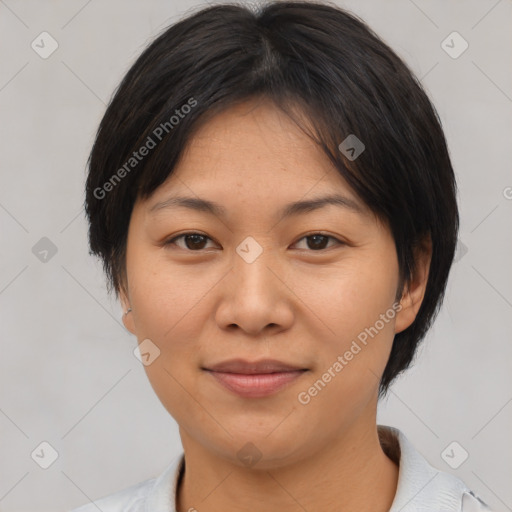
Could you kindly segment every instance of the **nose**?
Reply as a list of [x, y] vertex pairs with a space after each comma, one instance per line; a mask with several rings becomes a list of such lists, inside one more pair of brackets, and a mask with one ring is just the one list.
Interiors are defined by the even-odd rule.
[[221, 301], [216, 312], [216, 321], [220, 328], [233, 330], [237, 327], [249, 335], [264, 335], [271, 332], [276, 333], [287, 329], [292, 325], [294, 317], [292, 305], [292, 293], [285, 283], [283, 268], [276, 259], [272, 258], [269, 250], [264, 250], [254, 261], [236, 253], [233, 258], [233, 264], [231, 270], [222, 282], [221, 295]]

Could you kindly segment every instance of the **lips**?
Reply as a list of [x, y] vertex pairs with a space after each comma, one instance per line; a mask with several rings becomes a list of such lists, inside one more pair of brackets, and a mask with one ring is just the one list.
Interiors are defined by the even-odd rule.
[[280, 361], [267, 359], [255, 362], [251, 362], [239, 359], [234, 359], [222, 362], [203, 369], [213, 377], [217, 383], [221, 384], [224, 388], [237, 395], [246, 398], [260, 398], [274, 394], [288, 386], [292, 382], [304, 374], [308, 370], [299, 366], [284, 363]]
[[203, 369], [211, 371], [227, 373], [244, 374], [248, 375], [261, 374], [277, 373], [306, 370], [304, 367], [289, 364], [273, 359], [266, 359], [255, 362], [251, 362], [240, 359], [231, 359], [208, 367]]

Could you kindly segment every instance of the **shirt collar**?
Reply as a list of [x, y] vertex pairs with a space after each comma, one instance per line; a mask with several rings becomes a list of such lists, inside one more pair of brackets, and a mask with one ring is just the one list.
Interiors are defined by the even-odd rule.
[[146, 500], [144, 508], [144, 512], [176, 512], [176, 496], [179, 483], [183, 474], [184, 466], [184, 453], [181, 453], [165, 470], [156, 480]]
[[463, 494], [470, 491], [462, 481], [455, 476], [432, 467], [427, 461], [414, 447], [402, 432], [396, 428], [378, 425], [378, 431], [383, 449], [387, 455], [399, 465], [399, 474], [396, 494], [389, 512], [425, 512], [429, 511], [444, 512], [460, 512]]

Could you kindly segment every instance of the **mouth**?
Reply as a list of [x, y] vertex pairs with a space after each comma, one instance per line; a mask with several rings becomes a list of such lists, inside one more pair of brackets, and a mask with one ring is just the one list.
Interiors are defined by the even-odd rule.
[[212, 376], [217, 383], [221, 384], [224, 388], [237, 395], [248, 398], [259, 398], [275, 394], [303, 375], [309, 369], [275, 360], [263, 360], [256, 362], [250, 362], [239, 359], [234, 359], [207, 367], [202, 369]]

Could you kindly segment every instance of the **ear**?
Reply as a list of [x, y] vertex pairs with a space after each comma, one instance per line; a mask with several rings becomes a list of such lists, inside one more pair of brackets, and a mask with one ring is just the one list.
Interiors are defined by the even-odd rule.
[[131, 307], [128, 293], [127, 293], [122, 286], [119, 292], [119, 298], [122, 306], [123, 312], [122, 320], [125, 327], [128, 331], [135, 335], [136, 334], [134, 321], [133, 320], [133, 312], [129, 312], [128, 314], [125, 314], [127, 310]]
[[414, 253], [416, 267], [414, 274], [405, 285], [400, 302], [402, 308], [396, 316], [395, 327], [395, 333], [399, 333], [407, 328], [414, 322], [423, 300], [428, 279], [432, 253], [432, 242], [429, 235], [421, 241], [415, 249]]

